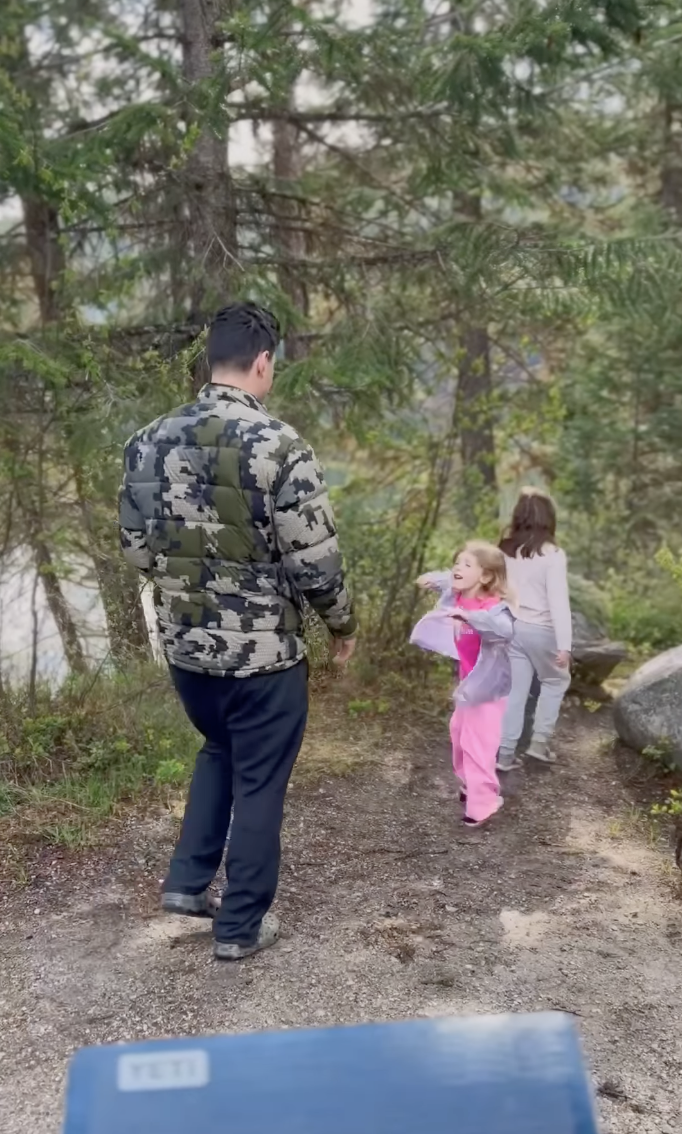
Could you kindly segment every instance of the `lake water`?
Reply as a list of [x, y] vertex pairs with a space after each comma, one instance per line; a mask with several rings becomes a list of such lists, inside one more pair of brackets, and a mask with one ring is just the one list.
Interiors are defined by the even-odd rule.
[[[38, 676], [58, 687], [69, 673], [59, 633], [48, 607], [41, 581], [35, 586], [35, 574], [28, 549], [18, 548], [0, 563], [0, 670], [5, 681], [20, 683], [29, 677], [32, 653], [34, 589], [38, 631]], [[63, 593], [72, 611], [88, 659], [96, 666], [107, 658], [108, 644], [104, 611], [94, 579], [93, 565], [87, 561], [71, 560], [66, 567], [69, 578], [62, 582]], [[146, 588], [142, 596], [155, 654], [160, 657], [151, 593]]]

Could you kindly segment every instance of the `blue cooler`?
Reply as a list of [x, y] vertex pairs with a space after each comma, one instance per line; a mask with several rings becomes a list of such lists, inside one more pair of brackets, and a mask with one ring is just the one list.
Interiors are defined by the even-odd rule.
[[64, 1134], [597, 1134], [591, 1087], [573, 1018], [560, 1013], [418, 1020], [403, 1023], [184, 1039], [88, 1049], [77, 1052], [70, 1067]]

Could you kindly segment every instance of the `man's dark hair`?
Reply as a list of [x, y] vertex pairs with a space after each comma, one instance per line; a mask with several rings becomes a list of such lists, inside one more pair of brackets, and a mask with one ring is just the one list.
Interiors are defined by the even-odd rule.
[[217, 312], [208, 330], [206, 351], [209, 367], [226, 366], [244, 372], [249, 371], [258, 355], [264, 351], [271, 355], [275, 353], [280, 340], [280, 328], [276, 317], [268, 310], [250, 302], [240, 302], [231, 304]]

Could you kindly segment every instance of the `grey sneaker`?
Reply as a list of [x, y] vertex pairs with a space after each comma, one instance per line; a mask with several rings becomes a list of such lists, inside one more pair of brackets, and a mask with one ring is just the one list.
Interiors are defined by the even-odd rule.
[[557, 756], [549, 749], [549, 741], [541, 738], [533, 738], [525, 754], [529, 757], [544, 763], [552, 764], [557, 762]]
[[190, 895], [177, 892], [164, 892], [161, 901], [162, 909], [168, 913], [186, 916], [212, 919], [216, 916], [221, 904], [221, 900], [208, 890], [198, 895]]
[[523, 761], [515, 755], [513, 755], [503, 758], [502, 756], [498, 757], [496, 764], [496, 770], [500, 772], [508, 772], [523, 767]]
[[216, 941], [214, 945], [214, 956], [216, 960], [233, 962], [241, 960], [274, 945], [279, 938], [280, 931], [278, 918], [274, 914], [268, 913], [263, 918], [256, 941], [250, 945], [243, 945], [235, 943]]

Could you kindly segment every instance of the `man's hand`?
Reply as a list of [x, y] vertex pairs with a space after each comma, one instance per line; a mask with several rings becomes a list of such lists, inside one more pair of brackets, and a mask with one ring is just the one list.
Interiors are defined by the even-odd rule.
[[335, 664], [342, 667], [347, 665], [351, 659], [356, 649], [356, 637], [341, 639], [333, 639], [332, 644], [332, 656]]
[[570, 667], [571, 657], [570, 651], [558, 651], [555, 657], [555, 662], [558, 667], [562, 669], [566, 669]]

